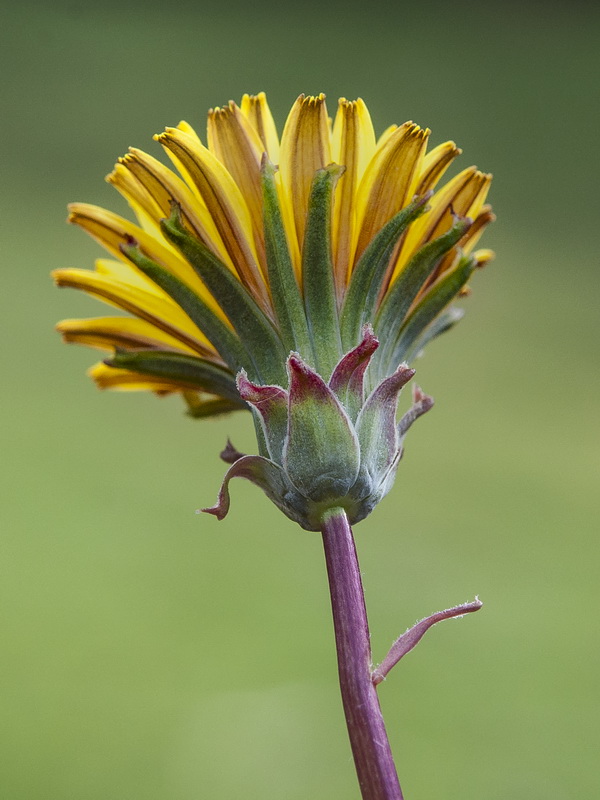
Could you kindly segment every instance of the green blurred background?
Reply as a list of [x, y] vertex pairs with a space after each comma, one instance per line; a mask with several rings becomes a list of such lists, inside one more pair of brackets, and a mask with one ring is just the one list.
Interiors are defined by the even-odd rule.
[[234, 483], [232, 512], [223, 524], [193, 511], [213, 501], [224, 469], [217, 455], [228, 434], [240, 449], [253, 449], [250, 419], [241, 414], [208, 423], [188, 420], [176, 398], [98, 392], [83, 374], [95, 353], [61, 344], [52, 327], [59, 318], [103, 314], [103, 306], [83, 295], [54, 289], [47, 273], [57, 266], [90, 266], [101, 250], [81, 232], [64, 226], [66, 202], [80, 199], [123, 211], [122, 201], [102, 179], [129, 144], [160, 152], [150, 135], [183, 118], [203, 129], [207, 108], [265, 89], [280, 127], [297, 94], [327, 92], [332, 109], [339, 95], [366, 99], [378, 130], [409, 118], [431, 127], [433, 144], [453, 137], [464, 150], [461, 167], [473, 163], [496, 174], [491, 197], [499, 219], [484, 241], [498, 252], [497, 261], [475, 278], [465, 320], [418, 362], [419, 382], [438, 399], [435, 410], [412, 430], [394, 491], [357, 531], [376, 660], [404, 628], [432, 611], [481, 595], [486, 607], [477, 615], [435, 628], [381, 688], [381, 698], [405, 793], [410, 800], [591, 798], [598, 795], [598, 443], [598, 204], [597, 13], [582, 5], [450, 3], [255, 5], [216, 3], [83, 4], [61, 2], [5, 8], [2, 35], [2, 274], [4, 386], [2, 393], [2, 681], [0, 796], [9, 800], [358, 799], [338, 694], [328, 595], [319, 537], [296, 529], [250, 484]]

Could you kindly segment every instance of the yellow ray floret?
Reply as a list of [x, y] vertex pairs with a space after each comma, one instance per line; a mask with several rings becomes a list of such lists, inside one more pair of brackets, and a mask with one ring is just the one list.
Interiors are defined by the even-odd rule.
[[107, 366], [100, 361], [88, 370], [88, 374], [100, 389], [110, 389], [124, 391], [150, 391], [162, 394], [185, 391], [193, 391], [197, 389], [193, 384], [187, 385], [181, 381], [171, 381], [164, 379], [153, 379], [146, 375], [127, 370]]
[[263, 147], [269, 158], [274, 163], [279, 163], [279, 139], [273, 117], [268, 106], [265, 93], [262, 92], [255, 96], [245, 94], [242, 99], [241, 104], [241, 110], [249, 123], [255, 131], [262, 143]]
[[356, 248], [356, 256], [359, 257], [373, 237], [385, 224], [393, 216], [408, 203], [414, 194], [422, 161], [430, 131], [421, 129], [418, 125], [407, 122], [391, 134], [382, 145], [378, 147], [362, 179], [356, 200], [359, 231]]
[[282, 137], [279, 163], [284, 196], [292, 211], [296, 238], [301, 246], [303, 241], [310, 188], [316, 171], [328, 165], [331, 161], [331, 146], [325, 96], [321, 94], [317, 97], [300, 96], [292, 108], [285, 125]]
[[169, 128], [157, 138], [167, 150], [172, 151], [184, 166], [198, 192], [204, 201], [210, 213], [241, 280], [261, 304], [268, 305], [268, 298], [255, 247], [251, 216], [247, 205], [239, 188], [231, 175], [215, 155], [188, 134], [175, 128]]
[[198, 352], [183, 341], [142, 319], [127, 317], [100, 317], [102, 318], [65, 320], [57, 325], [57, 330], [62, 334], [65, 341], [94, 347], [103, 350], [112, 351], [117, 348], [170, 350], [194, 355]]
[[345, 166], [345, 172], [339, 179], [336, 191], [332, 229], [334, 272], [337, 297], [342, 298], [351, 270], [357, 228], [356, 197], [359, 184], [375, 151], [375, 134], [368, 110], [361, 98], [354, 102], [349, 102], [343, 97], [339, 102], [338, 110], [333, 128], [332, 147], [332, 155], [335, 162]]
[[118, 307], [150, 323], [185, 344], [204, 357], [208, 353], [216, 355], [204, 335], [181, 309], [167, 297], [162, 298], [155, 294], [102, 274], [85, 270], [68, 268], [54, 271], [53, 276], [58, 285], [81, 289], [111, 305]]

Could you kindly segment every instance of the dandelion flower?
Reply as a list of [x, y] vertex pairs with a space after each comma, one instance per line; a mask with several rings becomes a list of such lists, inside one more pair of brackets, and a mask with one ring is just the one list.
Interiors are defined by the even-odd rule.
[[[461, 151], [450, 141], [426, 151], [430, 132], [411, 122], [390, 126], [377, 140], [365, 102], [340, 99], [333, 123], [328, 115], [324, 95], [296, 99], [279, 138], [263, 92], [209, 111], [206, 144], [185, 121], [157, 136], [177, 172], [135, 147], [120, 159], [106, 179], [124, 196], [136, 216], [136, 223], [96, 206], [74, 202], [68, 220], [80, 226], [113, 256], [96, 261], [96, 270], [60, 269], [53, 272], [57, 284], [83, 290], [130, 315], [66, 320], [57, 326], [65, 340], [108, 350], [112, 355], [91, 368], [90, 374], [100, 388], [182, 393], [192, 416], [200, 417], [251, 408], [256, 421], [260, 456], [237, 460], [228, 474], [254, 479], [286, 513], [306, 527], [317, 528], [324, 507], [341, 501], [356, 522], [387, 492], [409, 422], [432, 403], [415, 388], [415, 404], [403, 422], [394, 424], [398, 392], [414, 373], [407, 366], [429, 341], [452, 326], [463, 315], [451, 302], [463, 293], [473, 270], [490, 259], [491, 252], [473, 249], [492, 216], [486, 197], [492, 177], [469, 166], [439, 188], [438, 182]], [[299, 409], [306, 397], [330, 425], [308, 427]], [[302, 448], [313, 448], [313, 463], [294, 469]], [[215, 513], [221, 517], [227, 509], [227, 478]], [[376, 433], [385, 422], [387, 434]]]

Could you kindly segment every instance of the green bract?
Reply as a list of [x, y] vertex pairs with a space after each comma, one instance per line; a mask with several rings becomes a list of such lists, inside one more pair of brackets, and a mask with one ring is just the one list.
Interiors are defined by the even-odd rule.
[[308, 530], [320, 530], [323, 514], [329, 509], [343, 507], [352, 523], [363, 520], [390, 489], [402, 452], [403, 437], [414, 420], [431, 407], [433, 401], [416, 389], [412, 408], [396, 424], [396, 412], [400, 390], [414, 376], [414, 371], [403, 364], [389, 377], [385, 379], [365, 398], [364, 374], [378, 343], [370, 326], [364, 326], [362, 342], [339, 362], [328, 384], [294, 352], [288, 357], [289, 391], [274, 385], [258, 385], [249, 381], [244, 370], [238, 374], [239, 394], [250, 406], [261, 428], [267, 451], [261, 456], [244, 455], [228, 449], [223, 457], [232, 464], [225, 477], [216, 506], [203, 510], [222, 519], [229, 509], [229, 481], [235, 477], [244, 477], [257, 484], [286, 515]]

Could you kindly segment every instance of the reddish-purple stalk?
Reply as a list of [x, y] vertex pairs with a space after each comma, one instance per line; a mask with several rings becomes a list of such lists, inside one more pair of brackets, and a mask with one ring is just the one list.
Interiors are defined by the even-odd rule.
[[329, 511], [321, 525], [331, 598], [341, 693], [350, 741], [363, 800], [403, 800], [402, 794], [372, 674], [370, 638], [362, 584], [352, 531], [342, 508]]

